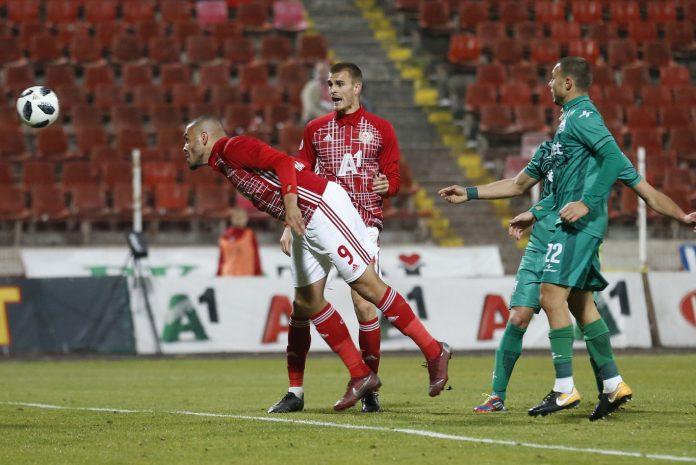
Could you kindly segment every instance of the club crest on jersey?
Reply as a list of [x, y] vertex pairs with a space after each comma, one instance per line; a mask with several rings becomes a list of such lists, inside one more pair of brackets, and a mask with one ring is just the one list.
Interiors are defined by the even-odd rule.
[[369, 131], [361, 131], [359, 135], [359, 139], [361, 143], [365, 144], [369, 144], [374, 139], [374, 135]]

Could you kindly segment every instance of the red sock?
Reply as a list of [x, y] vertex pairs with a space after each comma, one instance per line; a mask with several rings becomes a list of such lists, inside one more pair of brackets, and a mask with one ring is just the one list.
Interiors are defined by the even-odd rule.
[[411, 338], [421, 350], [427, 360], [433, 359], [439, 355], [441, 351], [440, 343], [434, 339], [413, 312], [409, 305], [402, 296], [390, 287], [388, 287], [386, 292], [378, 305], [378, 307], [392, 324], [394, 326], [405, 335]]
[[288, 343], [286, 351], [288, 378], [289, 377], [289, 387], [299, 387], [303, 386], [303, 378], [307, 354], [311, 344], [310, 327], [309, 319], [297, 319], [291, 315], [288, 331]]
[[368, 366], [374, 373], [378, 372], [380, 357], [381, 332], [378, 318], [377, 317], [366, 322], [360, 322], [359, 329], [359, 344], [363, 359]]
[[353, 342], [342, 318], [329, 303], [327, 306], [314, 316], [311, 319], [320, 335], [331, 348], [343, 361], [350, 373], [351, 378], [361, 378], [366, 376], [371, 372], [369, 368], [362, 359], [359, 352]]

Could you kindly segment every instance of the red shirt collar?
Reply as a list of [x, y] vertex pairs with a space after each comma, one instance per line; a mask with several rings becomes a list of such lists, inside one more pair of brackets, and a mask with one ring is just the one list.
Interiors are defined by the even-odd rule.
[[222, 137], [214, 144], [208, 161], [208, 165], [212, 167], [215, 171], [219, 171], [217, 164], [217, 160], [221, 155], [223, 153], [224, 147], [227, 142], [230, 138], [226, 137]]
[[340, 115], [336, 112], [334, 112], [334, 118], [337, 124], [341, 127], [346, 125], [357, 126], [364, 115], [365, 111], [361, 105], [356, 112], [349, 114], [344, 115]]

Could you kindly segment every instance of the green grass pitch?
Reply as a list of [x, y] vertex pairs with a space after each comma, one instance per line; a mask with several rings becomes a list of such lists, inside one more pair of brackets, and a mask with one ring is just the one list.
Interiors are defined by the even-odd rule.
[[[335, 356], [310, 356], [305, 381], [305, 412], [271, 417], [264, 411], [286, 391], [285, 357], [212, 359], [196, 358], [89, 360], [8, 361], [0, 363], [0, 464], [295, 464], [310, 465], [333, 464], [553, 464], [584, 463], [601, 464], [678, 463], [675, 458], [696, 463], [696, 355], [619, 355], [618, 362], [623, 375], [635, 391], [634, 401], [624, 410], [605, 421], [590, 423], [587, 419], [597, 395], [586, 354], [578, 353], [575, 358], [575, 379], [583, 398], [580, 408], [544, 418], [530, 418], [525, 411], [543, 397], [552, 386], [553, 370], [548, 356], [521, 356], [508, 391], [508, 414], [474, 415], [471, 410], [488, 390], [493, 356], [456, 356], [451, 360], [450, 381], [452, 388], [433, 400], [427, 396], [427, 375], [419, 357], [384, 354], [381, 366], [383, 413], [364, 415], [357, 408], [335, 414], [330, 407], [342, 395], [348, 374]], [[75, 407], [101, 407], [136, 410], [132, 413], [80, 410]], [[617, 455], [575, 450], [558, 450], [560, 446], [621, 452]], [[49, 404], [71, 408], [58, 410], [21, 405], [15, 403]], [[170, 412], [185, 411], [228, 415], [224, 416], [196, 416]], [[522, 447], [515, 442], [546, 446], [551, 448]], [[658, 458], [636, 457], [629, 453], [654, 454]], [[261, 420], [268, 417], [291, 421], [273, 422]], [[462, 441], [461, 437], [482, 439], [476, 442]], [[301, 420], [330, 423], [318, 426]], [[353, 429], [341, 428], [335, 424], [357, 426]], [[430, 432], [448, 436], [426, 437]], [[403, 430], [419, 430], [415, 435]], [[508, 442], [485, 442], [489, 439]]]

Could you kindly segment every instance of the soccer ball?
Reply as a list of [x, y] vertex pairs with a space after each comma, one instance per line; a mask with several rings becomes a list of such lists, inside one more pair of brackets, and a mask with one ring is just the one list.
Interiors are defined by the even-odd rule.
[[43, 128], [53, 123], [57, 118], [59, 114], [59, 103], [57, 95], [49, 88], [42, 86], [35, 86], [24, 90], [18, 98], [16, 107], [19, 116], [22, 121], [29, 126], [35, 128]]

